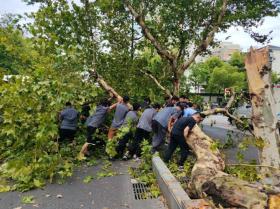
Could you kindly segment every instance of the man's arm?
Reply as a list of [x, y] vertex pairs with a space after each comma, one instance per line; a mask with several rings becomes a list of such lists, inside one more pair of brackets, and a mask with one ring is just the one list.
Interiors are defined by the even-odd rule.
[[186, 128], [184, 130], [184, 136], [186, 139], [190, 131], [190, 129], [187, 125]]
[[170, 133], [175, 122], [177, 118], [175, 117], [170, 117], [169, 121], [168, 122], [168, 128], [167, 126], [168, 129], [169, 134]]
[[108, 109], [108, 111], [112, 111], [111, 110], [116, 108], [116, 106], [120, 103], [119, 102], [112, 104]]

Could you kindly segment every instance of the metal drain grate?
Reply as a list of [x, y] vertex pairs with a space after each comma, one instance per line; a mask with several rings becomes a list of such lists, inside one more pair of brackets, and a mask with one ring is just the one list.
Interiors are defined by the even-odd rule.
[[150, 187], [142, 183], [134, 183], [132, 184], [133, 188], [134, 196], [136, 200], [151, 199], [156, 198], [151, 194], [150, 189]]

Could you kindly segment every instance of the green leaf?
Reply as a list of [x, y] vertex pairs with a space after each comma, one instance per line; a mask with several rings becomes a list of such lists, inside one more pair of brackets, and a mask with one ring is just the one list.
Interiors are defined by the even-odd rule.
[[84, 184], [85, 183], [90, 183], [94, 178], [94, 177], [89, 175], [87, 176], [83, 179]]
[[23, 204], [31, 204], [35, 203], [34, 196], [30, 195], [28, 196], [22, 196], [21, 201]]
[[0, 185], [0, 193], [3, 192], [7, 192], [11, 190], [11, 187], [8, 185]]
[[45, 184], [45, 182], [41, 180], [37, 179], [34, 179], [33, 181], [35, 186], [38, 188], [40, 188], [44, 186]]

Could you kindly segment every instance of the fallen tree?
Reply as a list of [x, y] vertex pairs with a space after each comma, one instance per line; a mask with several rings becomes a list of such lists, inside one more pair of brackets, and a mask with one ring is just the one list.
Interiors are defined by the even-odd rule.
[[[215, 203], [217, 203], [225, 207], [231, 207], [257, 209], [265, 208], [276, 209], [280, 204], [280, 188], [258, 184], [254, 184], [237, 178], [224, 172], [225, 167], [225, 163], [219, 150], [213, 147], [214, 141], [208, 136], [196, 125], [186, 140], [187, 143], [194, 153], [197, 159], [195, 164], [192, 170], [191, 177], [190, 187], [193, 193], [195, 193], [198, 198], [205, 198], [205, 194], [211, 197]], [[227, 104], [224, 108], [217, 108], [204, 111], [203, 114], [208, 115], [221, 113], [230, 117], [240, 123], [244, 122], [229, 113], [229, 109], [235, 101], [235, 93], [233, 93]], [[121, 97], [95, 70], [91, 70], [91, 75], [101, 86], [103, 89], [116, 97]]]
[[266, 208], [277, 208], [272, 205], [280, 206], [280, 189], [269, 187], [259, 184], [252, 184], [232, 176], [224, 172], [225, 167], [225, 163], [220, 152], [212, 146], [214, 142], [210, 137], [203, 133], [201, 129], [196, 125], [186, 140], [187, 143], [196, 156], [197, 160], [192, 170], [190, 187], [195, 191], [196, 195], [203, 198], [206, 194], [213, 198], [214, 202], [217, 202], [225, 207], [251, 208], [255, 209]]

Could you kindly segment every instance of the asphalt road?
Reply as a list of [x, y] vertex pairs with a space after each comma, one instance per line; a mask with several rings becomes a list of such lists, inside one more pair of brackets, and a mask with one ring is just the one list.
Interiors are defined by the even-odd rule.
[[[234, 144], [234, 146], [224, 150], [225, 155], [227, 163], [237, 163], [238, 161], [237, 159], [238, 145], [246, 135], [246, 134], [240, 132], [235, 130], [228, 130], [224, 128], [218, 127], [212, 127], [208, 125], [203, 125], [203, 131], [212, 138], [212, 139], [217, 140], [224, 144], [225, 143], [227, 139], [227, 135], [230, 134], [233, 140]], [[241, 152], [244, 156], [244, 160], [245, 162], [249, 162], [253, 160], [257, 162], [258, 162], [258, 152], [257, 148], [253, 146], [249, 146], [247, 150]]]
[[[86, 176], [90, 175], [94, 176], [101, 169], [101, 165], [93, 167], [82, 167], [75, 171], [73, 177], [69, 178], [64, 184], [50, 184], [44, 187], [44, 189], [37, 189], [24, 193], [16, 192], [0, 193], [0, 209], [37, 209], [35, 208], [44, 209], [130, 209], [166, 209], [160, 199], [135, 200], [130, 176], [128, 175], [127, 170], [132, 162], [126, 162], [114, 161], [111, 169], [115, 171], [119, 174], [112, 177], [105, 177], [99, 180], [93, 180], [89, 183], [84, 183], [83, 180]], [[33, 195], [35, 200], [35, 204], [21, 204], [21, 196]]]

